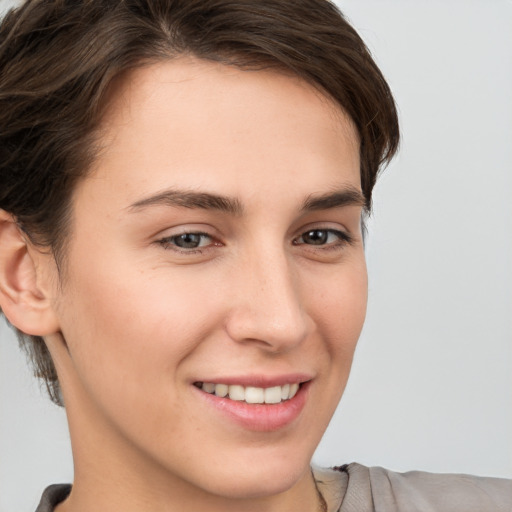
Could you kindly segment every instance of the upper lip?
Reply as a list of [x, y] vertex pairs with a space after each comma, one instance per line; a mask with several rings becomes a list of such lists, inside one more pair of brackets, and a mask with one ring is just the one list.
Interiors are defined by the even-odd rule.
[[277, 386], [282, 386], [286, 384], [303, 383], [312, 380], [313, 376], [311, 374], [301, 373], [293, 373], [295, 374], [277, 375], [254, 375], [232, 376], [222, 376], [210, 377], [202, 379], [196, 379], [194, 382], [234, 385], [240, 385], [246, 387], [256, 387], [265, 388]]

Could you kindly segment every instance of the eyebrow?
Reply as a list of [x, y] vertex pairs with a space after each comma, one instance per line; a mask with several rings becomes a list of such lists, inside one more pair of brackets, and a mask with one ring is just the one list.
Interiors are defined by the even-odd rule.
[[348, 187], [343, 189], [319, 195], [311, 195], [307, 197], [303, 204], [301, 209], [303, 212], [325, 210], [344, 207], [347, 206], [356, 206], [367, 207], [367, 200], [359, 189], [352, 187]]
[[131, 212], [139, 211], [148, 207], [155, 206], [169, 206], [196, 209], [215, 210], [239, 216], [243, 213], [243, 207], [239, 199], [208, 193], [178, 190], [173, 189], [162, 192], [136, 202], [128, 208]]
[[[138, 201], [129, 206], [128, 211], [137, 212], [153, 206], [168, 206], [195, 209], [216, 210], [238, 216], [242, 215], [244, 210], [242, 203], [238, 199], [211, 193], [172, 189], [164, 191]], [[350, 206], [366, 206], [367, 202], [361, 191], [356, 188], [349, 187], [319, 195], [310, 195], [303, 202], [301, 208], [302, 212], [325, 210]]]

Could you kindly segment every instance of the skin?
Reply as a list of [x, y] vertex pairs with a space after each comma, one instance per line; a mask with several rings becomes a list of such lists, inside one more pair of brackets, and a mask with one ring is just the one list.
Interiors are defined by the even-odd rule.
[[[318, 500], [308, 465], [344, 390], [366, 310], [367, 280], [360, 224], [362, 205], [359, 169], [359, 141], [353, 123], [329, 99], [298, 78], [276, 71], [248, 72], [187, 57], [142, 68], [129, 75], [117, 89], [103, 122], [102, 150], [89, 176], [79, 184], [73, 195], [72, 226], [63, 276], [58, 276], [51, 257], [28, 247], [27, 265], [33, 264], [32, 284], [47, 309], [46, 322], [33, 320], [32, 332], [44, 334], [58, 370], [68, 414], [75, 464], [75, 483], [70, 497], [57, 508], [58, 512], [105, 511], [277, 511], [318, 510]], [[310, 382], [303, 410], [289, 425], [273, 431], [256, 431], [243, 427], [204, 403], [194, 381], [222, 382], [226, 376], [267, 376], [305, 374]], [[170, 189], [227, 196], [238, 207], [236, 211], [162, 203], [135, 207], [131, 206]], [[303, 210], [308, 198], [350, 191], [350, 203]], [[200, 248], [179, 249], [174, 235], [199, 232], [208, 235], [200, 237]], [[304, 233], [321, 229], [322, 244], [314, 244]]]

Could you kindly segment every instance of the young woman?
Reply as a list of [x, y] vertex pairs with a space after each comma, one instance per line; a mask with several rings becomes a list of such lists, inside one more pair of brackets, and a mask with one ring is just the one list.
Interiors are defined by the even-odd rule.
[[29, 1], [6, 16], [0, 28], [0, 300], [4, 315], [17, 330], [53, 400], [66, 406], [76, 471], [73, 486], [51, 486], [43, 496], [38, 512], [203, 510], [207, 511], [508, 510], [512, 502], [510, 481], [421, 474], [401, 475], [355, 464], [313, 473], [309, 462], [343, 392], [365, 314], [367, 288], [362, 219], [371, 206], [372, 190], [379, 169], [394, 156], [399, 140], [396, 111], [390, 90], [358, 35], [328, 1], [140, 0]]

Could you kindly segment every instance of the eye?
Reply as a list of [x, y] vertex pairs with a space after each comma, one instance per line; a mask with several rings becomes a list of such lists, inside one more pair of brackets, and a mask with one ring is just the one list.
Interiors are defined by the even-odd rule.
[[326, 229], [313, 229], [307, 231], [294, 240], [294, 245], [300, 245], [302, 244], [320, 246], [335, 246], [342, 245], [345, 243], [350, 243], [352, 240], [350, 236], [346, 233], [338, 230]]
[[159, 240], [159, 243], [165, 247], [174, 248], [178, 250], [191, 250], [204, 248], [213, 244], [213, 240], [211, 236], [205, 233], [191, 232], [186, 232]]

